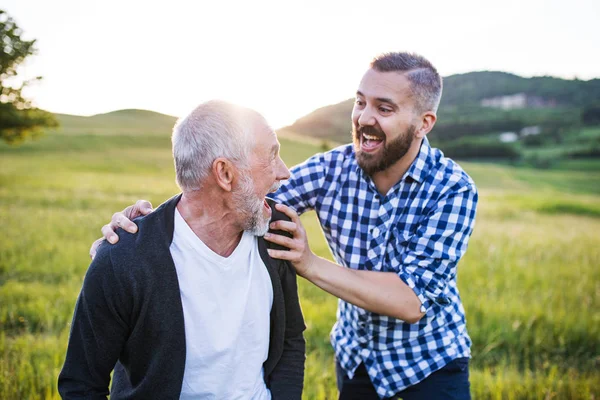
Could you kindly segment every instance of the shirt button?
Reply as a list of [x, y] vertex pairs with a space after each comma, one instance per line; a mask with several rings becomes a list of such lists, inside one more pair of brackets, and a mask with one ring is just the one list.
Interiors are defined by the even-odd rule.
[[377, 227], [373, 229], [372, 232], [374, 236], [378, 236], [380, 232], [380, 231]]

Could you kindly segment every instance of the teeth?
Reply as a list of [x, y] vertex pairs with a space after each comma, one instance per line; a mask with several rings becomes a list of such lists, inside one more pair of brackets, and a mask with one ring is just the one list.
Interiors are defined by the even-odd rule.
[[365, 134], [363, 134], [363, 137], [367, 140], [382, 140], [380, 139], [376, 136]]

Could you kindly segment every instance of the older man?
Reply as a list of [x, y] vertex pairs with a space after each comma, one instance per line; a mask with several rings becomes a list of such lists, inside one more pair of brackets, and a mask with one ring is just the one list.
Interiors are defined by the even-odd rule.
[[175, 125], [172, 138], [177, 180], [182, 193], [162, 204], [154, 213], [137, 221], [139, 229], [138, 235], [123, 234], [117, 246], [101, 246], [86, 275], [75, 311], [65, 363], [59, 378], [59, 390], [63, 398], [107, 398], [110, 375], [114, 368], [111, 398], [130, 398], [301, 399], [305, 355], [304, 324], [298, 300], [295, 270], [287, 262], [270, 258], [267, 253], [268, 244], [260, 237], [268, 231], [272, 210], [264, 197], [279, 187], [279, 182], [289, 177], [289, 172], [279, 156], [279, 145], [275, 133], [257, 112], [218, 101], [211, 101], [198, 107]]
[[[353, 143], [313, 157], [291, 170], [291, 177], [274, 196], [289, 207], [277, 205], [292, 218], [292, 222], [274, 222], [272, 226], [293, 233], [292, 239], [272, 234], [265, 239], [288, 247], [292, 251], [268, 250], [273, 257], [292, 261], [299, 274], [319, 287], [339, 298], [338, 319], [331, 333], [341, 399], [401, 398], [405, 400], [420, 399], [435, 400], [470, 399], [469, 362], [471, 341], [466, 329], [465, 313], [457, 287], [457, 264], [465, 253], [474, 225], [478, 196], [474, 182], [457, 163], [444, 157], [442, 152], [430, 146], [426, 136], [435, 125], [442, 89], [442, 79], [430, 62], [417, 54], [399, 52], [383, 54], [374, 58], [359, 84], [352, 114]], [[314, 256], [308, 247], [305, 233], [296, 214], [314, 209], [338, 265]], [[113, 242], [118, 239], [112, 230], [119, 224], [129, 229], [136, 229], [125, 217], [150, 211], [147, 203], [138, 202], [136, 206], [114, 215], [112, 223], [103, 227], [103, 234]]]

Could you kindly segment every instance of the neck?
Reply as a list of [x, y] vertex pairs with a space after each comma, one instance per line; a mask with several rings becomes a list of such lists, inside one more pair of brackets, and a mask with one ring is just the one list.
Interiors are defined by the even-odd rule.
[[236, 220], [236, 217], [230, 204], [222, 195], [216, 195], [209, 193], [202, 193], [202, 191], [193, 191], [191, 192], [184, 192], [177, 206], [179, 212], [183, 218], [200, 240], [215, 253], [223, 257], [227, 257], [232, 254], [239, 243], [243, 234], [243, 230]]
[[393, 165], [382, 171], [377, 172], [371, 177], [378, 191], [381, 195], [385, 196], [392, 187], [398, 182], [399, 182], [418, 156], [423, 139], [413, 140], [413, 141], [407, 153]]

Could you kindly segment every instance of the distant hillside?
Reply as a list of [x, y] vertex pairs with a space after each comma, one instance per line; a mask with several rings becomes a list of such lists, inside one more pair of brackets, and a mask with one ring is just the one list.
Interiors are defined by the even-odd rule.
[[[572, 126], [580, 123], [581, 115], [585, 108], [600, 103], [600, 79], [585, 81], [545, 77], [526, 78], [503, 72], [493, 72], [486, 71], [455, 75], [444, 78], [444, 91], [438, 115], [438, 121], [430, 137], [434, 140], [449, 140], [465, 136], [507, 131], [517, 131], [527, 126], [535, 125]], [[353, 103], [353, 98], [343, 102], [321, 108], [299, 119], [285, 130], [300, 136], [310, 136], [325, 140], [340, 142], [350, 142], [351, 124], [350, 120]], [[522, 94], [526, 100], [533, 99], [543, 106], [532, 107], [526, 106], [509, 110], [482, 106], [483, 99], [496, 100], [502, 96], [511, 96]]]
[[60, 124], [59, 133], [70, 134], [124, 135], [169, 135], [177, 118], [175, 117], [145, 110], [129, 109], [127, 110], [120, 110], [108, 113], [95, 115], [87, 117], [64, 114], [55, 114]]
[[351, 113], [354, 102], [353, 98], [340, 103], [323, 107], [316, 110], [294, 122], [291, 126], [280, 129], [278, 133], [292, 132], [299, 137], [310, 137], [342, 143], [350, 142], [351, 123], [350, 125]]
[[[444, 91], [436, 125], [428, 135], [432, 145], [443, 150], [447, 156], [459, 159], [509, 160], [513, 162], [525, 162], [531, 165], [544, 168], [551, 167], [559, 158], [600, 158], [600, 79], [585, 81], [543, 77], [525, 78], [502, 72], [473, 72], [444, 78]], [[55, 115], [61, 125], [57, 132], [65, 134], [115, 135], [168, 137], [176, 120], [175, 117], [144, 110], [121, 110], [87, 117], [59, 114]], [[351, 142], [351, 113], [354, 101], [350, 99], [340, 103], [320, 108], [299, 119], [292, 125], [277, 130], [282, 138], [315, 144], [323, 151], [339, 143]]]
[[480, 71], [454, 75], [444, 78], [444, 91], [441, 106], [479, 105], [481, 100], [494, 97], [522, 93], [536, 97], [555, 100], [558, 105], [569, 107], [582, 107], [600, 101], [600, 78], [587, 81], [575, 80], [567, 80], [548, 76], [527, 78], [504, 72], [494, 71]]

